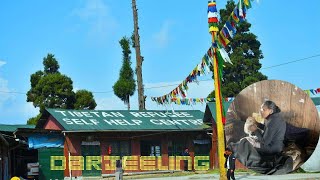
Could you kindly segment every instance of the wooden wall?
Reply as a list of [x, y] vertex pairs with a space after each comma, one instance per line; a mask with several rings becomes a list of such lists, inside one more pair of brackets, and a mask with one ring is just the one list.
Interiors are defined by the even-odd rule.
[[297, 127], [301, 127], [310, 129], [311, 131], [310, 143], [316, 143], [318, 142], [320, 126], [319, 116], [316, 108], [310, 97], [302, 90], [296, 86], [284, 81], [276, 80], [265, 80], [253, 84], [249, 86], [240, 92], [232, 103], [228, 111], [235, 113], [238, 119], [245, 121], [248, 116], [252, 116], [254, 112], [255, 113], [259, 113], [261, 104], [266, 100], [270, 100], [276, 103], [280, 107], [282, 115], [286, 121], [293, 125]]

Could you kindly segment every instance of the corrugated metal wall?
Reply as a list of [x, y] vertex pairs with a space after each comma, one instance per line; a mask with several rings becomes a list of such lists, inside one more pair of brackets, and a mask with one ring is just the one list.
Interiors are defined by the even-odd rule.
[[51, 170], [50, 165], [51, 162], [50, 159], [51, 156], [64, 156], [63, 152], [63, 148], [40, 148], [42, 149], [38, 149], [38, 153], [39, 169], [39, 179], [44, 180], [48, 180], [52, 179], [55, 180], [59, 180], [64, 179], [64, 171], [62, 170]]

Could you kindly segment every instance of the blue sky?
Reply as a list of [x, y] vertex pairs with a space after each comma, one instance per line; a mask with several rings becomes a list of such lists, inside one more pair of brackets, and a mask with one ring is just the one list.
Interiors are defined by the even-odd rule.
[[[43, 70], [42, 60], [49, 53], [54, 53], [60, 65], [60, 72], [70, 77], [73, 81], [74, 89], [86, 89], [93, 92], [104, 92], [102, 93], [93, 93], [98, 104], [97, 109], [123, 109], [127, 107], [112, 93], [112, 86], [118, 78], [122, 54], [118, 41], [124, 36], [130, 36], [133, 29], [133, 23], [131, 1], [96, 0], [63, 1], [36, 0], [32, 1], [0, 1], [0, 123], [23, 123], [38, 113], [38, 109], [34, 108], [31, 103], [27, 103], [25, 94], [30, 88], [30, 75], [38, 70]], [[148, 96], [162, 96], [177, 86], [171, 86], [164, 88], [148, 88], [180, 83], [200, 61], [205, 52], [209, 48], [211, 39], [207, 27], [207, 1], [164, 1], [158, 2], [137, 0], [139, 19], [141, 47], [142, 54], [145, 58], [143, 65], [143, 78], [146, 89], [144, 93]], [[264, 58], [261, 62], [264, 68], [283, 63], [320, 54], [320, 26], [318, 22], [320, 15], [318, 0], [312, 0], [305, 2], [295, 0], [291, 1], [261, 0], [252, 3], [253, 7], [247, 12], [247, 19], [252, 25], [251, 31], [257, 35], [260, 42]], [[320, 87], [319, 74], [320, 56], [306, 60], [273, 68], [260, 70], [271, 79], [277, 79], [287, 81], [303, 89], [314, 89]], [[213, 81], [203, 81], [198, 84], [190, 84], [189, 97], [205, 97], [213, 88]], [[204, 111], [205, 105], [191, 106], [158, 106], [148, 98], [146, 105], [148, 109], [199, 109]], [[132, 109], [138, 109], [136, 93], [132, 98]], [[217, 0], [217, 9], [223, 8], [227, 1]], [[135, 57], [132, 53], [133, 68], [135, 65]], [[212, 75], [208, 75], [205, 79], [209, 79]]]

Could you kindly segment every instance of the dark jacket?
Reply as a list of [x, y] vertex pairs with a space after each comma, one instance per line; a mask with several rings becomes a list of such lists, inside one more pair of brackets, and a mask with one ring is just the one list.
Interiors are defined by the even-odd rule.
[[190, 156], [189, 152], [184, 151], [181, 155], [184, 156]]
[[260, 142], [260, 148], [257, 148], [258, 151], [263, 153], [270, 154], [278, 153], [282, 151], [284, 146], [284, 140], [286, 129], [286, 124], [284, 120], [282, 118], [279, 113], [274, 113], [276, 114], [272, 114], [265, 120], [265, 124], [262, 133], [259, 129], [254, 132]]
[[[236, 159], [234, 155], [232, 154], [231, 153], [228, 157], [228, 155], [224, 155], [226, 159], [225, 162], [224, 167], [227, 168], [227, 161], [229, 160], [229, 164], [230, 168], [228, 169], [235, 170], [235, 161]], [[228, 158], [229, 156], [229, 159]]]

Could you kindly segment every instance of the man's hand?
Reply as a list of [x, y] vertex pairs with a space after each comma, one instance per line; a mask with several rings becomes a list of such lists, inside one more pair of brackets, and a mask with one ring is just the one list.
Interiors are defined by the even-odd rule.
[[230, 171], [233, 172], [232, 168]]

